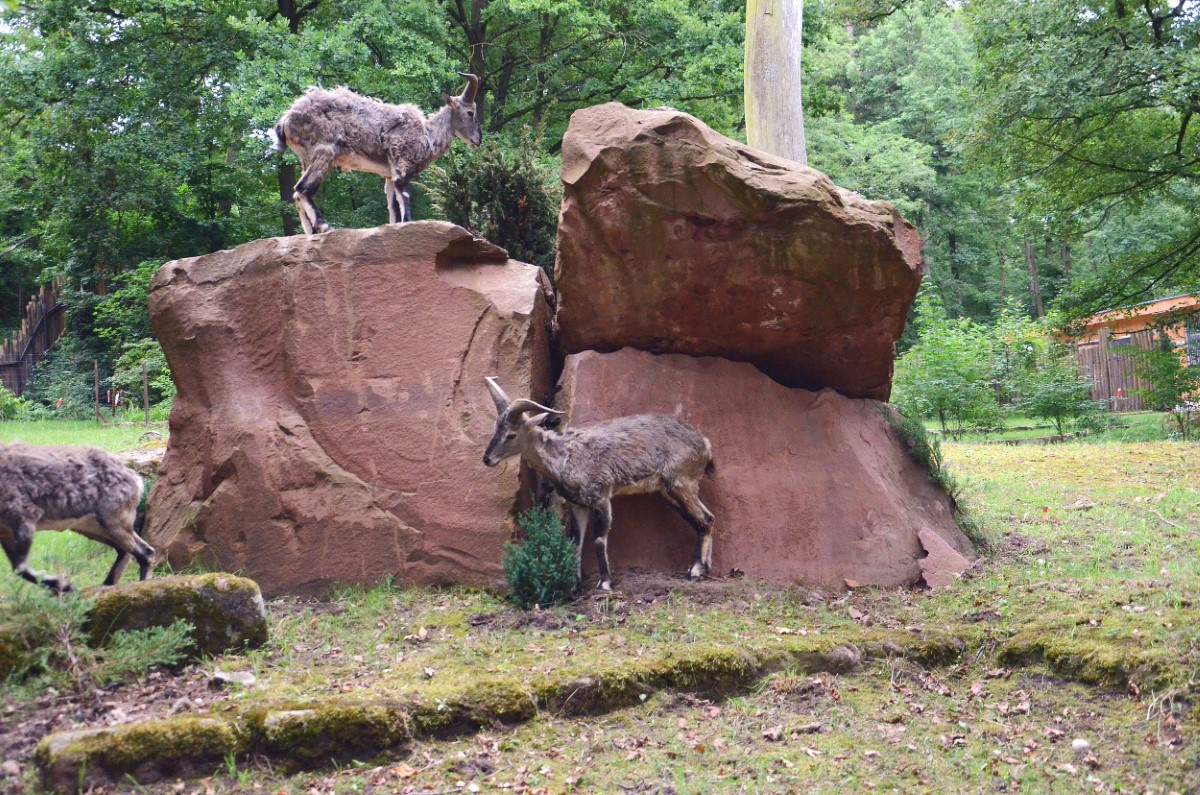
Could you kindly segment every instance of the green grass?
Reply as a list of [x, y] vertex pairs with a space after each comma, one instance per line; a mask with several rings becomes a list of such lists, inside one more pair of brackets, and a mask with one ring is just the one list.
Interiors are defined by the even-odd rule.
[[[998, 539], [997, 550], [948, 591], [865, 589], [814, 599], [808, 589], [790, 590], [742, 583], [690, 586], [625, 599], [596, 597], [540, 614], [521, 614], [496, 596], [477, 591], [377, 588], [343, 590], [329, 603], [283, 600], [273, 604], [272, 640], [259, 651], [212, 661], [217, 668], [254, 671], [259, 685], [213, 708], [338, 698], [360, 703], [450, 703], [458, 693], [514, 683], [531, 688], [548, 679], [651, 666], [710, 648], [764, 651], [794, 642], [865, 644], [873, 638], [948, 633], [966, 642], [966, 654], [928, 667], [906, 660], [877, 661], [858, 673], [814, 676], [787, 670], [723, 701], [682, 692], [648, 692], [645, 701], [590, 718], [544, 710], [522, 726], [485, 725], [476, 736], [417, 741], [411, 748], [330, 771], [291, 774], [239, 760], [235, 775], [214, 778], [216, 791], [327, 792], [481, 791], [617, 792], [827, 792], [844, 791], [1187, 792], [1200, 786], [1200, 717], [1188, 707], [1200, 694], [1200, 447], [1169, 442], [1014, 447], [946, 442], [948, 466], [966, 483], [976, 520]], [[166, 781], [145, 791], [167, 793], [175, 785]], [[1071, 749], [1075, 738], [1089, 742], [1087, 753]]]
[[[1077, 440], [1090, 443], [1159, 441], [1164, 439], [1164, 412], [1142, 411], [1143, 412], [1110, 413], [1101, 415], [1109, 420], [1110, 424], [1106, 430], [1091, 432]], [[1054, 437], [1057, 433], [1053, 423], [1043, 419], [1019, 416], [1005, 417], [1003, 428], [993, 432], [981, 433], [970, 432], [955, 436], [952, 432], [945, 437], [961, 443], [988, 442]], [[940, 424], [933, 420], [924, 422], [928, 430], [941, 433]]]
[[63, 445], [67, 446], [92, 445], [116, 452], [137, 449], [143, 434], [150, 429], [166, 436], [166, 423], [152, 423], [149, 429], [140, 424], [128, 425], [99, 425], [94, 421], [0, 421], [0, 443], [20, 442], [35, 445]]

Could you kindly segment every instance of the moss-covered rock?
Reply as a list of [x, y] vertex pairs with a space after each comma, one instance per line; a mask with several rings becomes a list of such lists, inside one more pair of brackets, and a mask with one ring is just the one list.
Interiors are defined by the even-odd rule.
[[1024, 665], [1042, 661], [1057, 674], [1082, 683], [1121, 688], [1132, 682], [1144, 690], [1179, 683], [1171, 682], [1172, 656], [1167, 649], [1145, 647], [1096, 636], [1091, 633], [1075, 634], [1056, 626], [1038, 626], [1021, 632], [1000, 647], [997, 653], [998, 661], [1006, 665]]
[[281, 759], [302, 766], [373, 754], [405, 745], [410, 737], [408, 717], [403, 709], [394, 705], [343, 704], [334, 702], [317, 704], [305, 708], [268, 711], [256, 720], [261, 749], [273, 758]]
[[248, 579], [222, 573], [164, 577], [122, 585], [90, 589], [86, 594], [95, 604], [89, 629], [93, 642], [100, 645], [115, 631], [169, 626], [177, 619], [187, 620], [194, 628], [192, 633], [193, 653], [198, 656], [214, 655], [246, 648], [255, 648], [266, 642], [268, 635], [266, 610], [258, 584]]
[[130, 778], [141, 783], [148, 783], [175, 776], [191, 776], [208, 773], [225, 758], [245, 753], [249, 747], [250, 737], [230, 721], [203, 717], [179, 717], [114, 727], [61, 732], [50, 735], [39, 743], [34, 757], [44, 786], [55, 791], [76, 792]]

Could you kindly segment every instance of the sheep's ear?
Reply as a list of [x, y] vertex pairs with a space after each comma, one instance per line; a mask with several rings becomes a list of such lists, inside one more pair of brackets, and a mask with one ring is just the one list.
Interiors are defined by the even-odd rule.
[[531, 415], [524, 420], [524, 424], [528, 427], [543, 426], [553, 416], [548, 412], [542, 412], [542, 413]]
[[453, 98], [445, 92], [441, 92], [441, 97], [444, 103], [448, 105], [452, 104]]

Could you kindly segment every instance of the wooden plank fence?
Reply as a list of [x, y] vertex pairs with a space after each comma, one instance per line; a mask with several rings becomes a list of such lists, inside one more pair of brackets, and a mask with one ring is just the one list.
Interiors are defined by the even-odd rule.
[[9, 340], [0, 343], [0, 384], [20, 396], [27, 387], [35, 364], [53, 348], [65, 329], [65, 314], [63, 305], [59, 299], [59, 282], [55, 281], [42, 287], [28, 302], [19, 328]]
[[1143, 400], [1138, 390], [1150, 388], [1149, 382], [1136, 376], [1133, 372], [1137, 365], [1136, 350], [1150, 350], [1158, 344], [1154, 330], [1136, 331], [1118, 340], [1113, 340], [1109, 329], [1102, 328], [1098, 342], [1075, 343], [1070, 346], [1082, 373], [1092, 380], [1092, 400], [1103, 401], [1109, 411], [1133, 411], [1143, 409]]

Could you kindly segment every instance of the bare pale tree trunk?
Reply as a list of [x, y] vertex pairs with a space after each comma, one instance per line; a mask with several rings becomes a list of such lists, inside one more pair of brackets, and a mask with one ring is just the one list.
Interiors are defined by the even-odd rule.
[[[287, 161], [281, 152], [278, 174], [279, 196], [284, 205], [282, 217], [282, 224], [284, 235], [289, 236], [297, 233], [298, 219], [293, 207], [293, 198], [294, 186], [297, 181], [295, 164]], [[322, 0], [310, 0], [302, 7], [298, 7], [295, 0], [277, 0], [277, 14], [285, 19], [291, 35], [298, 36], [301, 24], [307, 15], [319, 6]]]
[[748, 0], [745, 45], [744, 101], [746, 118], [747, 140], [751, 146], [804, 164], [808, 162], [806, 148], [802, 99], [802, 58], [803, 0]]
[[1030, 277], [1030, 290], [1033, 295], [1036, 314], [1038, 318], [1044, 317], [1044, 308], [1039, 275], [1036, 260], [1035, 252], [1033, 244], [1026, 238], [1024, 244], [1026, 262]]

